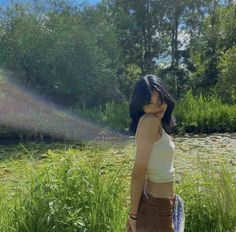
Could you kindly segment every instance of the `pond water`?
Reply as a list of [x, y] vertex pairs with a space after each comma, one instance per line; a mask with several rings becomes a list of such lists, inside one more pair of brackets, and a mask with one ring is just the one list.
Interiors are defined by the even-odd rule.
[[[197, 172], [199, 168], [199, 160], [203, 163], [208, 163], [209, 167], [212, 166], [222, 165], [235, 171], [236, 175], [236, 133], [216, 133], [211, 135], [201, 134], [196, 135], [186, 134], [182, 136], [176, 135], [171, 135], [176, 147], [174, 164], [176, 169], [176, 173], [177, 179], [181, 179], [182, 174], [186, 171]], [[30, 142], [25, 142], [13, 144], [4, 144], [0, 145], [0, 178], [7, 175], [12, 168], [11, 162], [15, 163], [26, 157], [31, 158], [33, 157], [36, 161], [46, 159], [48, 150], [54, 151], [58, 153], [63, 153], [67, 148], [80, 149], [80, 144], [60, 142], [38, 142], [28, 141]], [[133, 157], [135, 150], [135, 145], [134, 138], [130, 136], [130, 140], [123, 143], [116, 143], [106, 149], [103, 156], [110, 157], [116, 164], [128, 157], [128, 170], [133, 166]], [[94, 148], [85, 147], [84, 149], [88, 149], [87, 154], [89, 154], [89, 150]]]

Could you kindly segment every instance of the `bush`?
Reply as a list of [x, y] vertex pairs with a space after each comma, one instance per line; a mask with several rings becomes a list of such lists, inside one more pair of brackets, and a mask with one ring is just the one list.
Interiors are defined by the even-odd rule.
[[[201, 133], [224, 132], [236, 132], [236, 105], [229, 105], [222, 103], [220, 99], [215, 95], [213, 95], [206, 97], [201, 94], [199, 97], [194, 97], [191, 91], [188, 91], [186, 95], [181, 99], [177, 103], [175, 108], [173, 114], [176, 118], [177, 123], [177, 127], [174, 128], [175, 132], [182, 133], [186, 132], [189, 133], [196, 133], [203, 132]], [[100, 107], [91, 109], [83, 110], [79, 110], [76, 107], [75, 111], [83, 116], [99, 122], [111, 128], [116, 129], [123, 131], [129, 127], [130, 120], [128, 107], [129, 103], [125, 102], [121, 104], [110, 102], [111, 103], [106, 103], [104, 107]]]
[[100, 106], [96, 108], [86, 109], [84, 110], [78, 107], [77, 107], [73, 109], [72, 110], [82, 117], [86, 118], [90, 120], [99, 122], [102, 125], [110, 127], [112, 129], [118, 130], [124, 132], [127, 127], [128, 129], [130, 121], [128, 109], [128, 102], [121, 103], [109, 102], [107, 103], [106, 103], [104, 107]]
[[200, 93], [200, 97], [194, 97], [189, 90], [185, 97], [178, 102], [174, 111], [174, 114], [180, 127], [183, 127], [186, 132], [203, 132], [207, 133], [216, 132], [232, 132], [236, 131], [236, 125], [235, 121], [236, 117], [236, 105], [227, 105], [222, 103], [216, 95], [209, 96], [204, 98]]

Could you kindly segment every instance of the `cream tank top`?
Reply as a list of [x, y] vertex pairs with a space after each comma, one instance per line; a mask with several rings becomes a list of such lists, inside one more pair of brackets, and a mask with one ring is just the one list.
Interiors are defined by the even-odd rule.
[[149, 161], [148, 160], [147, 171], [147, 177], [150, 181], [158, 183], [170, 182], [174, 181], [175, 174], [175, 170], [173, 165], [173, 161], [175, 149], [175, 145], [170, 136], [165, 132], [163, 128], [162, 129], [162, 135], [160, 139], [158, 141], [154, 142], [152, 150]]

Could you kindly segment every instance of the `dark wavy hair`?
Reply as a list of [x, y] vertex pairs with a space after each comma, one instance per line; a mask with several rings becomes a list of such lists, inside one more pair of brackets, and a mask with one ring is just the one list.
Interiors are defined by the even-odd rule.
[[129, 106], [129, 112], [131, 120], [130, 126], [129, 129], [129, 133], [130, 135], [134, 135], [136, 133], [137, 127], [140, 117], [144, 115], [145, 113], [143, 109], [144, 105], [149, 104], [151, 100], [152, 92], [154, 91], [158, 91], [160, 95], [160, 98], [162, 104], [164, 102], [167, 103], [167, 108], [165, 113], [162, 119], [162, 124], [164, 129], [168, 131], [173, 127], [176, 126], [176, 122], [175, 118], [172, 114], [173, 111], [175, 106], [175, 101], [174, 99], [169, 92], [169, 91], [164, 81], [155, 75], [147, 75], [142, 77], [136, 82]]

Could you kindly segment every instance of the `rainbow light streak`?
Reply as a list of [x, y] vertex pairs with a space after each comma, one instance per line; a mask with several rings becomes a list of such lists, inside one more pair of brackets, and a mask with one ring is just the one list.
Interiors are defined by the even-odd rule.
[[71, 141], [86, 142], [91, 142], [118, 141], [123, 142], [127, 141], [130, 137], [110, 129], [102, 127], [92, 122], [78, 117], [61, 109], [56, 108], [53, 104], [46, 103], [46, 101], [19, 86], [8, 78], [3, 77], [3, 73], [0, 73], [0, 124], [12, 128], [29, 130], [34, 133], [41, 133], [49, 135], [55, 138], [59, 138]]

